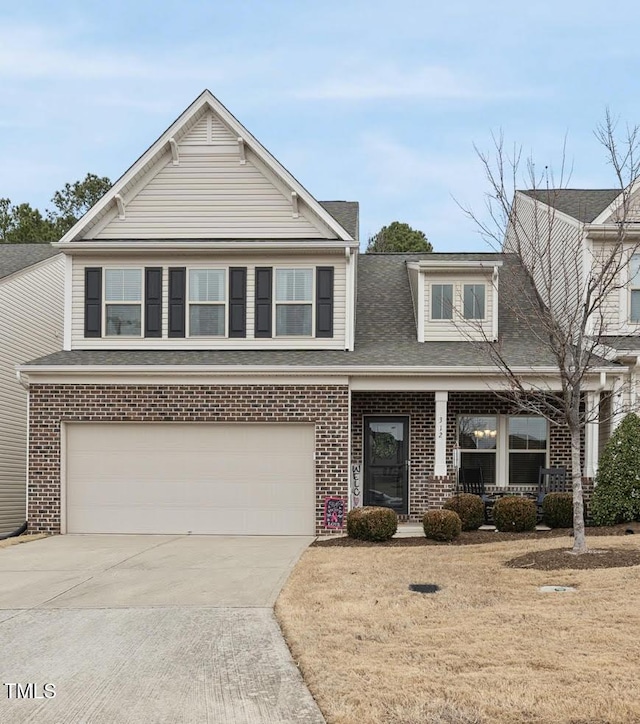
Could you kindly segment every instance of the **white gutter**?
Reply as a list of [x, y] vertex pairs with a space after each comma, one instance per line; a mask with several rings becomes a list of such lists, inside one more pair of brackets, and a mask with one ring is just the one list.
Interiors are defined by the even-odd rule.
[[[446, 375], [451, 377], [493, 375], [502, 375], [494, 366], [461, 366], [457, 367], [445, 366], [432, 367], [420, 366], [395, 367], [385, 366], [331, 366], [251, 365], [123, 365], [18, 365], [16, 368], [19, 381], [22, 374], [31, 375], [69, 374], [89, 376], [100, 373], [117, 374], [136, 374], [147, 375], [168, 374], [196, 375], [200, 374], [249, 375], [262, 374], [306, 376], [312, 374], [318, 374], [330, 376], [360, 375], [365, 376], [385, 376]], [[559, 371], [554, 367], [513, 367], [512, 371], [514, 375], [557, 376]], [[593, 368], [590, 374], [594, 376], [609, 373], [619, 374], [629, 372], [627, 367], [619, 367]]]
[[267, 250], [286, 250], [290, 252], [304, 252], [312, 250], [322, 250], [327, 251], [334, 250], [338, 253], [344, 253], [345, 248], [358, 249], [358, 242], [333, 240], [293, 239], [289, 241], [259, 240], [226, 240], [187, 241], [175, 240], [169, 241], [145, 240], [125, 241], [90, 241], [56, 242], [50, 245], [67, 254], [88, 251], [98, 252], [113, 251], [135, 253], [151, 251], [201, 251], [222, 250], [226, 251]]

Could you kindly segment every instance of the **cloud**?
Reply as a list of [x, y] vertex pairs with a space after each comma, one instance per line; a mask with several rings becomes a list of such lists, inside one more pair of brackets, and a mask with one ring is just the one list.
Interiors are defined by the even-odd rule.
[[530, 93], [521, 88], [510, 90], [490, 88], [476, 78], [462, 76], [452, 69], [441, 65], [428, 65], [417, 69], [406, 70], [390, 67], [367, 67], [338, 78], [331, 78], [294, 92], [294, 96], [300, 99], [321, 100], [331, 100], [368, 101], [414, 99], [447, 100], [483, 100], [493, 98], [506, 98], [521, 97]]

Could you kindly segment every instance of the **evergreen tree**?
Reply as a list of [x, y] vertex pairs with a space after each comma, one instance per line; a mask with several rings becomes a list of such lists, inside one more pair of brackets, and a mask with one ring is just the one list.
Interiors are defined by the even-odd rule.
[[616, 429], [604, 449], [601, 457], [591, 504], [591, 516], [598, 525], [608, 525], [640, 519], [640, 418], [634, 413], [629, 413]]

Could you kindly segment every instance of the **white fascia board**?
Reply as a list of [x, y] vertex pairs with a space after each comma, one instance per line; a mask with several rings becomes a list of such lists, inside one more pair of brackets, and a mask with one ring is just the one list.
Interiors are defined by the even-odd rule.
[[[319, 365], [305, 367], [289, 365], [116, 365], [32, 365], [16, 365], [19, 374], [33, 377], [47, 375], [61, 375], [70, 374], [87, 377], [97, 374], [108, 374], [116, 376], [121, 374], [158, 375], [221, 375], [241, 377], [245, 375], [296, 376], [301, 377], [320, 374], [324, 376], [375, 376], [396, 377], [445, 375], [449, 377], [493, 377], [500, 378], [504, 376], [493, 366], [462, 366], [458, 367], [444, 366], [433, 367], [415, 366], [400, 367], [390, 366], [339, 366], [331, 367]], [[513, 373], [520, 376], [547, 377], [558, 377], [557, 367], [513, 367]], [[610, 367], [592, 368], [589, 376], [600, 378], [601, 372], [610, 375], [621, 375], [629, 370], [622, 366]]]
[[[456, 273], [475, 272], [493, 272], [494, 268], [503, 266], [503, 261], [499, 260], [455, 260], [451, 261], [439, 260], [420, 260], [417, 264], [418, 269], [423, 273], [434, 272], [452, 272]], [[409, 268], [416, 268], [414, 266]]]
[[640, 237], [640, 224], [634, 223], [630, 223], [624, 224], [622, 228], [619, 224], [599, 224], [593, 223], [585, 225], [585, 231], [590, 238], [604, 240], [611, 239], [615, 240], [620, 238], [622, 230], [625, 237], [637, 238]]
[[291, 190], [296, 192], [312, 211], [343, 241], [354, 241], [349, 234], [291, 174], [287, 171], [225, 107], [210, 91], [205, 90], [149, 148], [114, 184], [111, 188], [62, 238], [61, 242], [72, 242], [82, 231], [114, 202], [116, 197], [135, 177], [143, 168], [157, 156], [170, 148], [170, 139], [174, 137], [189, 120], [205, 106], [209, 106], [213, 112], [220, 116], [236, 135], [242, 137], [244, 142]]
[[301, 240], [276, 241], [264, 240], [232, 241], [228, 240], [186, 241], [156, 241], [133, 240], [125, 242], [117, 241], [113, 242], [103, 241], [58, 242], [51, 245], [66, 254], [85, 254], [95, 252], [105, 253], [116, 252], [119, 256], [124, 253], [155, 252], [183, 252], [206, 251], [241, 252], [252, 251], [256, 252], [267, 251], [286, 251], [293, 254], [306, 254], [319, 251], [344, 254], [346, 248], [358, 250], [358, 242], [346, 242], [339, 240], [304, 240], [303, 244]]

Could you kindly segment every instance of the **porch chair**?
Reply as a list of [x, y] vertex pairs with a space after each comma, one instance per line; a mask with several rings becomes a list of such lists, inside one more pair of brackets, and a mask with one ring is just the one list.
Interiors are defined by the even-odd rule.
[[566, 471], [565, 467], [545, 468], [540, 467], [539, 470], [538, 485], [536, 499], [538, 521], [542, 520], [543, 515], [542, 504], [547, 494], [553, 492], [567, 492]]
[[484, 506], [484, 512], [485, 524], [489, 521], [489, 515], [497, 499], [487, 494], [485, 488], [482, 468], [467, 468], [461, 467], [459, 470], [459, 482], [463, 492], [473, 494], [478, 496], [482, 499]]

